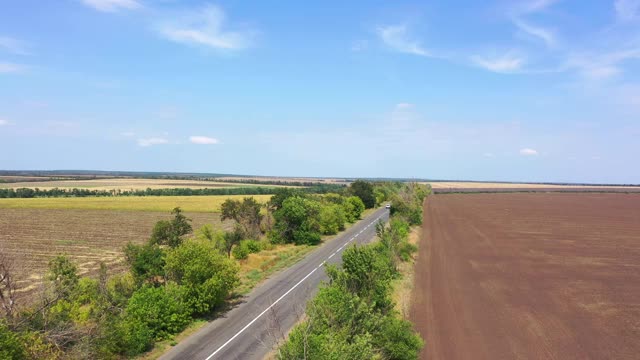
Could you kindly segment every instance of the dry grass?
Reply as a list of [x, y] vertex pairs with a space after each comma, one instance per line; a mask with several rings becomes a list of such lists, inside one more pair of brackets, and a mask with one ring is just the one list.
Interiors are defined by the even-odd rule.
[[[410, 261], [401, 263], [399, 266], [399, 270], [401, 274], [401, 278], [395, 281], [393, 285], [394, 288], [392, 296], [395, 305], [395, 309], [401, 314], [404, 319], [408, 319], [412, 301], [412, 295], [414, 287], [415, 263], [415, 256], [418, 254], [414, 254], [414, 256]], [[409, 236], [409, 243], [418, 246], [420, 239], [422, 236], [422, 227], [414, 227]]]
[[[156, 179], [122, 178], [113, 178], [109, 179], [73, 180], [67, 180], [45, 181], [33, 181], [9, 183], [0, 183], [0, 187], [5, 188], [28, 188], [51, 189], [55, 188], [66, 189], [78, 188], [81, 189], [104, 190], [143, 190], [149, 188], [155, 189], [174, 188], [190, 188], [194, 189], [213, 188], [255, 187], [259, 186], [278, 187], [278, 185], [266, 185], [242, 183], [231, 183], [210, 181], [192, 180]], [[28, 179], [33, 180], [33, 178]]]
[[270, 199], [272, 195], [214, 195], [210, 196], [178, 196], [126, 197], [94, 197], [72, 198], [58, 198], [0, 199], [0, 208], [21, 209], [60, 209], [93, 210], [134, 211], [150, 211], [169, 212], [176, 207], [180, 207], [186, 212], [219, 212], [221, 204], [227, 199], [241, 199], [252, 196], [259, 202], [264, 203]]

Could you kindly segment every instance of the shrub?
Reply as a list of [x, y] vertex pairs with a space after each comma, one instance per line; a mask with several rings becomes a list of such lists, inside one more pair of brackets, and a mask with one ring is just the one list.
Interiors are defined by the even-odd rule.
[[361, 199], [356, 196], [353, 196], [346, 198], [343, 204], [346, 220], [351, 223], [353, 223], [359, 219], [365, 209], [365, 206]]
[[315, 245], [319, 243], [321, 238], [320, 233], [319, 215], [321, 207], [320, 203], [314, 200], [298, 196], [294, 196], [285, 199], [279, 209], [274, 212], [275, 223], [273, 229], [270, 233], [270, 238], [273, 243], [294, 243], [298, 245], [304, 244], [311, 245]]
[[21, 341], [20, 337], [15, 333], [9, 329], [7, 325], [4, 322], [0, 321], [0, 359], [12, 359], [19, 360], [27, 358], [27, 353], [25, 348]]
[[192, 314], [205, 314], [221, 304], [229, 294], [239, 283], [237, 264], [214, 249], [207, 242], [187, 241], [180, 246], [168, 252], [165, 267], [168, 279], [174, 281], [179, 285], [184, 304]]
[[166, 287], [154, 287], [145, 285], [134, 293], [130, 299], [126, 308], [126, 315], [133, 321], [137, 321], [148, 328], [153, 338], [160, 340], [168, 337], [181, 331], [191, 321], [188, 308], [177, 299], [182, 298], [177, 295], [175, 289], [169, 289]]
[[319, 216], [320, 228], [322, 234], [327, 235], [333, 235], [338, 233], [338, 231], [344, 230], [344, 225], [346, 221], [345, 211], [341, 205], [335, 204], [327, 204], [322, 206]]
[[263, 250], [264, 247], [262, 242], [255, 240], [246, 240], [242, 242], [241, 241], [241, 246], [246, 246], [250, 253], [258, 253]]
[[232, 253], [234, 258], [238, 260], [242, 260], [247, 259], [249, 254], [250, 254], [250, 251], [247, 246], [246, 246], [241, 243], [240, 245], [233, 248]]

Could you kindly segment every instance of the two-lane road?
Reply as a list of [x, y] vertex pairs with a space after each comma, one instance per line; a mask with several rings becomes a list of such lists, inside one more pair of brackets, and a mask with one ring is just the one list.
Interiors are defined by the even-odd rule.
[[269, 279], [243, 299], [242, 303], [210, 323], [193, 335], [183, 341], [159, 359], [191, 359], [200, 360], [223, 359], [263, 359], [272, 349], [275, 343], [282, 338], [293, 326], [304, 312], [307, 301], [314, 295], [320, 283], [327, 278], [323, 267], [325, 263], [340, 263], [342, 251], [351, 243], [367, 243], [375, 237], [375, 224], [379, 221], [388, 221], [388, 209], [379, 209], [344, 232], [331, 241], [319, 247], [293, 266]]

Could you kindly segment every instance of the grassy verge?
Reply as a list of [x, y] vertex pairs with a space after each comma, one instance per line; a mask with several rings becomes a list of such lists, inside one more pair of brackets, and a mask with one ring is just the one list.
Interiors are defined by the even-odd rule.
[[[69, 209], [92, 210], [113, 210], [136, 211], [152, 211], [169, 212], [176, 207], [181, 207], [184, 212], [219, 212], [221, 204], [228, 198], [239, 200], [249, 195], [211, 195], [212, 196], [146, 196], [136, 197], [132, 196], [122, 197], [88, 197], [66, 198], [18, 198], [0, 199], [0, 208], [48, 209]], [[269, 200], [272, 195], [250, 195], [259, 202], [263, 203]]]
[[[401, 315], [403, 319], [408, 319], [411, 306], [412, 294], [414, 287], [415, 263], [416, 252], [409, 261], [400, 263], [398, 269], [401, 275], [399, 279], [394, 281], [393, 288], [392, 298], [395, 304], [395, 308]], [[412, 228], [408, 241], [412, 244], [418, 246], [420, 238], [422, 237], [422, 229], [419, 225]]]

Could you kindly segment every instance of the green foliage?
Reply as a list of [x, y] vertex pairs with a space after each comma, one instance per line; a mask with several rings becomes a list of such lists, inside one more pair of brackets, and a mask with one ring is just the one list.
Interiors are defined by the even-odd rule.
[[406, 219], [410, 225], [420, 225], [422, 222], [422, 207], [424, 199], [430, 192], [429, 188], [425, 185], [414, 183], [407, 183], [395, 193], [391, 195], [390, 199], [392, 204], [391, 212], [395, 215]]
[[262, 216], [260, 212], [262, 205], [256, 201], [253, 197], [247, 197], [241, 202], [237, 200], [227, 199], [221, 206], [221, 220], [233, 219], [239, 225], [242, 230], [244, 238], [257, 239], [261, 236], [261, 226]]
[[223, 303], [230, 293], [239, 283], [238, 266], [206, 243], [195, 241], [187, 241], [177, 248], [170, 250], [167, 255], [165, 267], [168, 279], [175, 282], [179, 285], [185, 308], [189, 308], [190, 314], [206, 314]]
[[250, 251], [247, 246], [243, 246], [242, 242], [240, 245], [235, 247], [232, 252], [234, 258], [238, 260], [243, 260], [247, 259], [250, 253]]
[[249, 239], [249, 240], [242, 241], [241, 245], [247, 247], [250, 253], [257, 253], [263, 250], [264, 248], [264, 243], [260, 241], [254, 240]]
[[376, 198], [374, 192], [373, 184], [369, 182], [362, 180], [357, 180], [350, 185], [348, 189], [349, 193], [360, 198], [364, 204], [366, 209], [375, 207], [376, 203]]
[[423, 344], [418, 335], [414, 333], [409, 322], [398, 318], [391, 305], [390, 292], [390, 281], [394, 276], [394, 272], [382, 246], [369, 245], [360, 247], [352, 247], [345, 251], [343, 268], [328, 267], [328, 271], [331, 281], [330, 285], [322, 287], [307, 308], [307, 320], [297, 325], [291, 332], [288, 339], [279, 350], [280, 359], [381, 359], [417, 359]]
[[273, 229], [270, 233], [270, 238], [273, 243], [289, 243], [315, 245], [321, 241], [319, 217], [321, 206], [319, 202], [298, 196], [288, 197], [283, 203], [281, 207], [274, 212], [275, 224]]
[[0, 321], [0, 359], [17, 360], [27, 359], [27, 352], [18, 334], [10, 330], [4, 321]]
[[175, 217], [170, 221], [162, 220], [158, 221], [154, 227], [150, 240], [150, 244], [165, 245], [174, 248], [181, 244], [184, 236], [192, 232], [191, 219], [186, 218], [186, 216], [182, 214], [182, 210], [178, 207], [173, 209], [172, 213]]
[[113, 352], [130, 357], [140, 354], [150, 349], [153, 344], [154, 334], [144, 322], [132, 316], [125, 316], [111, 328], [112, 333], [111, 335], [115, 344]]
[[280, 188], [275, 191], [275, 193], [269, 201], [268, 206], [269, 207], [275, 210], [282, 208], [283, 202], [289, 198], [296, 196], [299, 197], [305, 197], [304, 193], [300, 190], [295, 188]]
[[124, 251], [126, 260], [129, 265], [132, 274], [137, 284], [141, 284], [145, 282], [157, 283], [161, 281], [164, 277], [165, 254], [163, 249], [156, 245], [151, 244], [139, 245], [135, 245], [130, 243], [126, 245]]
[[346, 216], [343, 208], [340, 204], [330, 203], [322, 206], [319, 214], [320, 230], [322, 234], [327, 235], [332, 235], [336, 234], [340, 231], [345, 229]]
[[355, 196], [350, 197], [346, 198], [343, 204], [346, 220], [351, 223], [353, 223], [360, 219], [362, 214], [365, 209], [365, 205], [359, 197]]
[[126, 309], [126, 315], [132, 321], [136, 321], [148, 328], [153, 338], [160, 340], [165, 339], [183, 330], [187, 324], [191, 321], [188, 308], [178, 300], [181, 297], [175, 287], [154, 287], [145, 285], [134, 293], [128, 302]]
[[243, 231], [239, 226], [235, 226], [233, 231], [225, 232], [223, 236], [223, 247], [227, 255], [227, 257], [231, 257], [231, 253], [233, 248], [241, 242], [243, 238]]
[[66, 256], [58, 255], [49, 262], [49, 270], [45, 278], [53, 283], [55, 293], [61, 298], [69, 298], [78, 285], [79, 278], [77, 274], [77, 268]]

